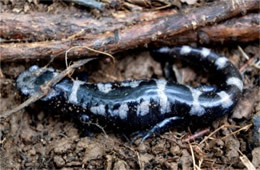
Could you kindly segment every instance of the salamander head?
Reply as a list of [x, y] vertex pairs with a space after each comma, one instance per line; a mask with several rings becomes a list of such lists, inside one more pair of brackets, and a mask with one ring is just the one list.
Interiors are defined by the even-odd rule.
[[31, 96], [38, 91], [39, 91], [40, 86], [44, 84], [46, 82], [54, 77], [58, 73], [52, 68], [47, 68], [44, 70], [35, 65], [33, 66], [31, 66], [28, 70], [21, 73], [18, 77], [16, 81], [17, 85], [17, 87], [22, 93], [22, 94]]

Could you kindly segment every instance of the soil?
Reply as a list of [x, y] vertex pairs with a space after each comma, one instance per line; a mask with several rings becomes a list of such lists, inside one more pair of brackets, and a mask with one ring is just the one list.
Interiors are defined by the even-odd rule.
[[[256, 129], [253, 123], [253, 117], [260, 116], [260, 107], [259, 68], [249, 63], [237, 47], [241, 47], [248, 56], [256, 59], [260, 55], [259, 42], [252, 42], [244, 44], [207, 45], [214, 51], [229, 58], [241, 71], [244, 77], [244, 90], [243, 95], [232, 115], [226, 116], [205, 127], [194, 129], [188, 126], [181, 129], [173, 129], [163, 134], [149, 138], [142, 144], [139, 139], [132, 143], [128, 141], [124, 135], [111, 132], [107, 133], [98, 133], [91, 137], [80, 137], [80, 130], [70, 118], [65, 118], [54, 110], [43, 111], [37, 104], [33, 104], [25, 109], [21, 110], [0, 122], [0, 169], [116, 169], [225, 169], [249, 169], [250, 165], [260, 169], [260, 146], [259, 139], [254, 138]], [[116, 62], [108, 58], [92, 62], [78, 69], [88, 74], [88, 81], [94, 82], [119, 81], [133, 79], [163, 78], [161, 65], [152, 58], [148, 50], [142, 49], [136, 49], [114, 55]], [[96, 9], [86, 8], [70, 3], [58, 1], [41, 3], [37, 0], [2, 0], [0, 4], [1, 12], [24, 13], [42, 12], [55, 14], [65, 11], [75, 12], [84, 11], [97, 18], [112, 14], [116, 10], [128, 11], [149, 10], [165, 5], [164, 1], [156, 1], [152, 5], [146, 5], [145, 1], [111, 1], [105, 11], [100, 11]], [[49, 61], [37, 61], [37, 63], [28, 62], [10, 63], [1, 63], [0, 86], [0, 114], [17, 106], [25, 100], [16, 89], [15, 84], [16, 77], [22, 72], [34, 64], [45, 66]], [[179, 80], [186, 84], [195, 85], [207, 82], [207, 78], [184, 64], [177, 63], [173, 65]], [[167, 8], [175, 8], [179, 10], [201, 6], [211, 1], [174, 0]], [[54, 61], [50, 65], [61, 70], [65, 69], [64, 61]], [[193, 140], [186, 140], [200, 133], [204, 133]], [[198, 46], [200, 44], [192, 44]]]

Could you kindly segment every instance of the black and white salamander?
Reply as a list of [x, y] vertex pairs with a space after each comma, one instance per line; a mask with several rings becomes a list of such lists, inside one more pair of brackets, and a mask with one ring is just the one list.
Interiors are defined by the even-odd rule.
[[[159, 133], [167, 130], [181, 120], [196, 119], [200, 121], [206, 121], [215, 119], [231, 112], [235, 106], [243, 90], [243, 81], [239, 72], [233, 64], [225, 57], [219, 56], [205, 47], [200, 49], [187, 46], [179, 47], [165, 47], [154, 50], [155, 55], [168, 56], [176, 56], [180, 59], [192, 63], [197, 63], [212, 73], [217, 73], [218, 77], [222, 77], [221, 82], [217, 88], [211, 89], [196, 88], [164, 80], [155, 79], [147, 80], [138, 80], [117, 82], [97, 83], [91, 83], [75, 80], [65, 79], [54, 85], [48, 95], [40, 100], [45, 102], [54, 108], [58, 108], [63, 112], [70, 112], [76, 115], [82, 121], [86, 123], [96, 121], [130, 131], [147, 130], [142, 136], [144, 140], [156, 132]], [[17, 86], [22, 94], [31, 96], [38, 91], [43, 84], [58, 74], [54, 69], [49, 68], [44, 72], [39, 75], [39, 66], [33, 66], [27, 71], [21, 73], [17, 79]]]

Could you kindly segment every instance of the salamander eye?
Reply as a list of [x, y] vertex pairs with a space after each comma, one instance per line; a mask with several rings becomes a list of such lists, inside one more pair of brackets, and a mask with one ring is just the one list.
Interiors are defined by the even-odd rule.
[[89, 116], [85, 114], [81, 114], [83, 115], [80, 115], [79, 119], [81, 123], [85, 124], [88, 123], [89, 119]]

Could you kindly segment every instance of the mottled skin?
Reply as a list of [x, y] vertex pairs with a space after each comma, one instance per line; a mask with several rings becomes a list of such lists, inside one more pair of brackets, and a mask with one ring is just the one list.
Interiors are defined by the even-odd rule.
[[[112, 126], [120, 129], [124, 131], [133, 131], [151, 129], [146, 133], [142, 134], [144, 140], [153, 133], [167, 130], [182, 120], [190, 120], [195, 119], [203, 121], [211, 121], [215, 119], [231, 112], [235, 106], [241, 94], [243, 87], [242, 77], [239, 72], [232, 63], [225, 58], [218, 55], [205, 48], [198, 49], [187, 46], [168, 48], [170, 47], [166, 47], [154, 50], [152, 55], [160, 56], [164, 58], [176, 56], [180, 59], [192, 64], [200, 65], [205, 69], [216, 74], [222, 78], [218, 88], [215, 88], [203, 90], [203, 88], [194, 88], [169, 81], [161, 80], [141, 80], [117, 82], [99, 83], [90, 83], [65, 79], [54, 86], [51, 91], [42, 101], [47, 103], [54, 108], [58, 108], [62, 112], [72, 113], [84, 123], [97, 121], [104, 126]], [[17, 86], [24, 95], [32, 95], [39, 90], [39, 86], [49, 80], [57, 74], [55, 70], [49, 69], [39, 76], [34, 74], [40, 70], [37, 66], [33, 66], [29, 70], [22, 73], [17, 80]]]

